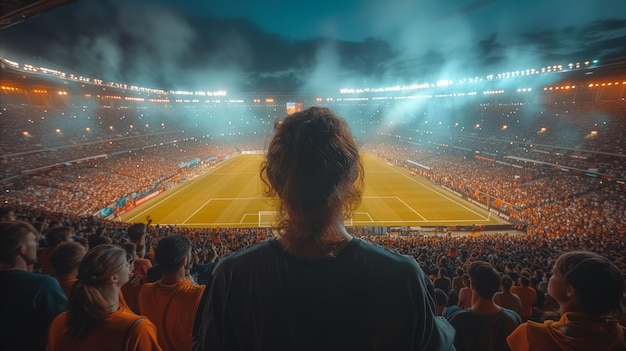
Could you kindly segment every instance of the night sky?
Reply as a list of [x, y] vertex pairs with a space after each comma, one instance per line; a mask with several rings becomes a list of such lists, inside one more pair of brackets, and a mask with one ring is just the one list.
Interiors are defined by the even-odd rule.
[[0, 55], [12, 59], [113, 81], [163, 89], [206, 90], [224, 89], [232, 91], [311, 90], [418, 83], [574, 62], [626, 56], [626, 0], [569, 1], [561, 0], [492, 1], [455, 0], [437, 1], [391, 0], [243, 1], [115, 0], [81, 0], [36, 16], [0, 31]]

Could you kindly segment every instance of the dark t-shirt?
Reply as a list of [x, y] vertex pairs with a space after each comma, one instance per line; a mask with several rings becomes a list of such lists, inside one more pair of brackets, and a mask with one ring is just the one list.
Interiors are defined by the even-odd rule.
[[447, 295], [450, 291], [451, 285], [451, 283], [450, 279], [446, 277], [441, 277], [443, 278], [436, 278], [434, 281], [434, 287], [443, 290]]
[[205, 262], [207, 263], [195, 264], [190, 268], [190, 274], [195, 277], [196, 281], [199, 285], [206, 285], [210, 278], [211, 273], [214, 267], [214, 262]]
[[456, 334], [454, 343], [457, 351], [472, 351], [476, 350], [487, 351], [505, 351], [510, 350], [505, 338], [521, 323], [521, 317], [513, 311], [502, 307], [499, 313], [492, 315], [480, 315], [469, 310], [459, 310], [452, 313], [447, 317], [450, 322], [456, 329]]
[[48, 330], [53, 319], [66, 308], [66, 297], [57, 280], [49, 275], [41, 274], [18, 270], [0, 271], [0, 313], [1, 317], [0, 334], [0, 350], [45, 350], [47, 340]]
[[217, 263], [199, 310], [194, 329], [194, 350], [452, 350], [454, 330], [444, 319], [435, 316], [434, 291], [433, 286], [413, 258], [356, 238], [334, 258], [316, 260], [304, 259], [288, 254], [276, 239], [271, 239], [226, 256]]

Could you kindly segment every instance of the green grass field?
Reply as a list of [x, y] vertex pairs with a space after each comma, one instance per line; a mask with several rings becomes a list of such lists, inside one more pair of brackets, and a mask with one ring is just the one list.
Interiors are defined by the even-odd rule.
[[[151, 216], [154, 224], [162, 224], [195, 227], [254, 227], [271, 225], [275, 211], [275, 201], [262, 196], [263, 184], [258, 176], [263, 155], [236, 155], [216, 165], [205, 174], [181, 184], [122, 215], [120, 220], [128, 222], [144, 222], [147, 215]], [[346, 225], [363, 226], [427, 226], [478, 225], [506, 223], [494, 216], [489, 216], [488, 212], [436, 186], [419, 176], [411, 176], [407, 170], [390, 164], [383, 160], [372, 155], [362, 154], [365, 170], [365, 191], [361, 206], [356, 210], [352, 219], [346, 220]]]

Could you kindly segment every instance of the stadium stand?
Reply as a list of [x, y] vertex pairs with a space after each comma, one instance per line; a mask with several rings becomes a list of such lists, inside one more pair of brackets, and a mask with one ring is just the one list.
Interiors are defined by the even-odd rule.
[[[438, 117], [430, 117], [433, 107], [409, 104], [407, 100], [321, 101], [347, 119], [364, 152], [374, 154], [436, 184], [510, 216], [518, 231], [485, 232], [474, 235], [451, 228], [429, 234], [409, 230], [398, 236], [369, 227], [348, 227], [351, 234], [414, 257], [433, 281], [441, 268], [445, 268], [452, 280], [454, 272], [467, 272], [469, 262], [478, 260], [490, 263], [498, 272], [515, 277], [525, 274], [546, 285], [551, 271], [557, 256], [572, 250], [591, 250], [611, 260], [622, 272], [626, 272], [626, 136], [626, 105], [623, 86], [615, 87], [620, 93], [581, 82], [578, 93], [537, 90], [532, 99], [501, 95], [478, 99], [470, 104], [456, 105], [442, 98], [436, 108]], [[283, 114], [284, 102], [294, 98], [288, 95], [271, 103], [256, 102], [238, 103], [219, 102], [173, 103], [160, 91], [141, 101], [123, 99], [138, 96], [130, 89], [110, 88], [110, 96], [95, 97], [98, 86], [67, 85], [72, 101], [55, 93], [60, 85], [46, 81], [44, 88], [25, 85], [10, 90], [16, 83], [5, 75], [2, 82], [0, 157], [1, 175], [0, 208], [13, 211], [20, 220], [39, 225], [44, 236], [52, 222], [73, 228], [77, 238], [87, 239], [101, 227], [102, 235], [118, 246], [127, 242], [126, 231], [130, 224], [110, 219], [116, 208], [153, 191], [164, 191], [193, 177], [232, 154], [263, 151], [274, 124]], [[195, 228], [151, 224], [147, 241], [149, 259], [160, 238], [181, 234], [191, 238], [196, 264], [212, 263], [214, 259], [274, 236], [271, 228]], [[558, 306], [550, 303], [549, 293], [545, 292], [546, 304], [534, 308], [531, 320], [556, 319]], [[302, 98], [309, 105], [320, 103], [314, 96]]]

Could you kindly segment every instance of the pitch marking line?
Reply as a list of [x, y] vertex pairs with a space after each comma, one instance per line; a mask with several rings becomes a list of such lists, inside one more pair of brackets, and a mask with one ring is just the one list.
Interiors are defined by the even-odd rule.
[[213, 200], [211, 197], [210, 199], [206, 201], [203, 205], [198, 207], [195, 211], [184, 220], [183, 220], [182, 224], [184, 224], [197, 213]]
[[214, 227], [216, 226], [221, 227], [225, 227], [230, 226], [237, 225], [240, 223], [234, 222], [195, 222], [197, 223], [176, 224], [161, 224], [159, 225], [166, 226], [187, 226], [192, 227], [203, 226]]
[[[208, 200], [195, 211], [180, 224], [186, 224], [186, 222], [202, 209], [210, 202], [215, 201], [229, 201], [246, 200], [265, 199], [265, 197], [244, 197], [240, 198], [211, 198]], [[246, 214], [244, 214], [245, 218]], [[241, 220], [240, 223], [242, 223]], [[242, 220], [243, 222], [243, 217]]]
[[175, 195], [188, 187], [198, 181], [215, 172], [225, 166], [230, 161], [239, 156], [240, 155], [236, 155], [231, 157], [227, 160], [222, 163], [211, 170], [200, 176], [195, 178], [188, 182], [184, 182], [180, 187], [173, 192], [167, 196], [159, 200], [149, 207], [141, 210], [138, 214], [125, 221], [130, 222], [143, 215], [164, 202], [168, 200]]
[[[369, 212], [354, 212], [352, 218], [353, 222], [354, 220], [354, 215], [359, 214], [363, 214], [367, 215], [368, 218], [369, 216], [370, 222], [375, 222], [373, 218], [372, 217]], [[361, 222], [367, 222], [365, 221], [358, 221]]]
[[239, 223], [239, 224], [250, 223], [255, 223], [254, 221], [252, 222], [247, 222], [246, 223], [245, 218], [251, 216], [259, 218], [258, 217], [258, 213], [246, 213], [245, 215], [244, 213]]
[[365, 200], [365, 198], [382, 199], [395, 199], [403, 204], [410, 210], [414, 213], [421, 217], [423, 221], [428, 221], [428, 219], [426, 218], [408, 204], [405, 201], [400, 198], [396, 196], [378, 196], [374, 197], [373, 196], [369, 197], [363, 197]]
[[385, 223], [414, 224], [421, 223], [419, 224], [440, 223], [452, 223], [467, 222], [471, 223], [484, 222], [488, 222], [488, 220], [427, 220], [423, 221], [415, 220], [393, 220], [371, 221], [367, 221], [353, 220], [353, 223], [363, 224], [364, 223], [382, 223], [383, 226]]
[[[381, 223], [376, 225], [388, 225], [388, 223], [391, 223], [399, 225], [405, 224], [406, 225], [411, 225], [435, 223], [448, 223], [467, 222], [472, 223], [481, 222], [481, 220], [452, 220], [454, 221], [446, 220], [418, 221], [415, 220], [411, 221], [381, 221], [377, 222], [373, 220], [369, 221], [362, 221], [352, 220], [353, 225], [363, 225]], [[245, 224], [247, 223], [227, 222], [199, 222], [195, 223], [173, 224], [159, 223], [163, 226], [192, 226], [190, 227], [199, 226], [221, 226], [225, 227], [240, 224]]]
[[214, 174], [227, 175], [255, 175], [259, 173], [257, 172], [214, 172]]
[[394, 172], [395, 172], [407, 178], [418, 185], [427, 189], [432, 192], [437, 194], [443, 197], [456, 204], [472, 213], [476, 214], [476, 215], [484, 220], [489, 220], [489, 218], [484, 216], [483, 214], [479, 213], [468, 207], [456, 201], [448, 195], [441, 192], [436, 191], [429, 187], [427, 187], [405, 174], [393, 168]]
[[398, 197], [395, 198], [402, 203], [413, 212], [423, 219], [424, 221], [428, 221], [428, 219], [427, 219], [423, 216], [417, 211], [407, 204], [405, 201]]
[[239, 224], [243, 224], [246, 217], [249, 216], [254, 215], [252, 214], [246, 213], [245, 215], [244, 213], [240, 221], [239, 220]]
[[247, 200], [264, 199], [268, 199], [265, 197], [261, 197], [258, 196], [254, 197], [245, 197], [227, 198], [213, 198], [210, 200], [219, 201], [228, 201]]

